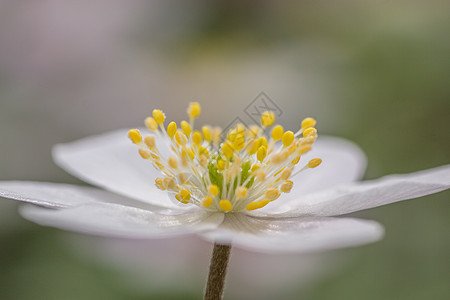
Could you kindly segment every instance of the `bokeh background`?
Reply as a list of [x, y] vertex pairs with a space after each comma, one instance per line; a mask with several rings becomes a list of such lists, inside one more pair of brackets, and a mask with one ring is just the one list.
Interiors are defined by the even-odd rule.
[[[369, 157], [366, 180], [388, 174], [411, 172], [450, 163], [450, 41], [449, 2], [436, 0], [383, 1], [355, 0], [318, 1], [255, 1], [223, 0], [219, 1], [67, 0], [20, 1], [0, 0], [0, 180], [33, 180], [84, 184], [53, 165], [50, 153], [51, 145], [118, 128], [139, 126], [153, 108], [162, 108], [171, 120], [185, 119], [185, 108], [190, 101], [201, 101], [204, 112], [198, 122], [226, 125], [236, 117], [245, 118], [244, 108], [263, 90], [284, 111], [278, 121], [286, 127], [297, 128], [301, 119], [311, 115], [318, 119], [320, 133], [343, 136], [358, 143]], [[232, 299], [448, 299], [450, 278], [449, 191], [419, 199], [361, 212], [353, 215], [378, 220], [388, 229], [385, 239], [375, 244], [326, 254], [308, 255], [269, 256], [237, 250], [233, 252], [225, 297]], [[0, 200], [0, 299], [197, 299], [201, 297], [212, 245], [193, 237], [153, 242], [113, 240], [89, 237], [38, 226], [24, 220], [17, 214], [17, 202]]]

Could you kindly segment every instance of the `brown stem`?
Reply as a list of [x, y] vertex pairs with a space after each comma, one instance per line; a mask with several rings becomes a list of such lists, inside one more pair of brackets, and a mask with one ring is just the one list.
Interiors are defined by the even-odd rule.
[[226, 245], [215, 243], [214, 246], [210, 264], [208, 279], [205, 292], [204, 299], [207, 300], [218, 300], [222, 299], [227, 268], [231, 250], [231, 245]]

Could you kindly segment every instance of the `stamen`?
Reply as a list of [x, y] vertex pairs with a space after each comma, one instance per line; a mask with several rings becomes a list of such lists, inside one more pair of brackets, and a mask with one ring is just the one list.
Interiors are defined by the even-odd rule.
[[176, 123], [172, 121], [172, 123], [171, 121], [167, 127], [167, 135], [171, 138], [173, 138], [177, 130], [177, 125]]
[[284, 181], [280, 188], [281, 192], [285, 193], [289, 193], [291, 190], [293, 186], [293, 182], [289, 180]]
[[275, 121], [275, 114], [271, 111], [265, 111], [261, 116], [261, 123], [263, 127], [269, 127], [273, 125]]
[[179, 145], [183, 146], [186, 145], [188, 140], [187, 139], [186, 135], [182, 132], [178, 130], [179, 131], [176, 131], [175, 135], [175, 139]]
[[200, 115], [201, 111], [201, 107], [199, 103], [197, 102], [191, 102], [187, 110], [187, 112], [191, 120], [192, 119], [196, 118]]
[[282, 142], [285, 147], [287, 147], [291, 145], [294, 140], [294, 133], [291, 131], [286, 131], [282, 136]]
[[313, 127], [316, 125], [316, 120], [310, 117], [308, 117], [303, 120], [301, 124], [301, 128], [304, 130], [308, 128]]
[[305, 137], [313, 136], [317, 134], [317, 130], [313, 127], [309, 127], [311, 128], [306, 128], [308, 129], [304, 130], [303, 135]]
[[192, 140], [195, 145], [200, 146], [202, 142], [202, 136], [200, 132], [196, 130], [195, 130], [193, 134], [192, 135]]
[[205, 196], [207, 197], [204, 197], [202, 204], [203, 207], [210, 207], [213, 202], [213, 199], [209, 196]]
[[238, 200], [246, 198], [248, 190], [246, 187], [241, 186], [237, 188], [235, 193], [236, 195], [236, 199]]
[[192, 131], [191, 127], [188, 122], [184, 121], [181, 121], [181, 127], [183, 132], [186, 136], [190, 136], [191, 131]]
[[261, 146], [258, 148], [257, 155], [257, 159], [261, 162], [263, 161], [267, 154], [267, 150], [265, 146]]
[[138, 143], [142, 142], [142, 136], [139, 131], [140, 130], [134, 129], [130, 130], [129, 129], [128, 135], [130, 139], [131, 139], [134, 144], [138, 144]]
[[177, 169], [178, 167], [178, 161], [175, 157], [171, 156], [170, 158], [169, 156], [168, 162], [170, 167], [174, 169]]
[[265, 194], [266, 201], [267, 200], [276, 200], [280, 195], [280, 193], [278, 189], [274, 188], [272, 189], [268, 189]]
[[156, 178], [155, 180], [155, 184], [157, 187], [158, 188], [161, 190], [165, 190], [166, 189], [163, 184], [163, 180], [160, 178]]
[[138, 150], [138, 151], [140, 155], [143, 159], [149, 159], [153, 156], [151, 156], [151, 152], [147, 150], [141, 149]]
[[284, 130], [282, 126], [280, 125], [276, 125], [272, 130], [271, 135], [274, 141], [278, 141], [278, 140], [282, 139], [283, 134]]
[[175, 195], [175, 198], [180, 202], [184, 204], [185, 204], [189, 203], [190, 197], [191, 199], [191, 194], [188, 190], [184, 189], [183, 188], [180, 192]]
[[156, 145], [156, 141], [154, 136], [146, 136], [144, 139], [144, 143], [151, 149], [155, 149]]
[[145, 120], [145, 124], [147, 128], [151, 131], [157, 131], [158, 129], [158, 125], [155, 120], [151, 117], [147, 117]]
[[210, 195], [213, 196], [213, 197], [218, 195], [219, 191], [219, 189], [217, 185], [213, 184], [214, 185], [210, 185], [208, 189]]
[[267, 204], [271, 202], [267, 200], [263, 200], [261, 201], [257, 201], [250, 203], [246, 206], [246, 210], [250, 211], [254, 210], [259, 209], [267, 205]]
[[161, 110], [157, 109], [155, 109], [154, 111], [153, 109], [152, 115], [154, 120], [158, 125], [162, 125], [163, 124], [165, 120], [165, 116], [163, 112]]
[[310, 168], [314, 168], [320, 165], [322, 161], [320, 158], [315, 158], [317, 159], [313, 159], [309, 161], [308, 166]]
[[253, 125], [247, 128], [243, 124], [238, 124], [226, 133], [226, 139], [220, 144], [222, 130], [218, 127], [203, 126], [200, 131], [194, 129], [194, 120], [201, 114], [201, 107], [196, 101], [188, 106], [189, 122], [182, 121], [179, 129], [173, 120], [165, 127], [165, 114], [159, 109], [153, 110], [152, 116], [145, 119], [145, 126], [159, 136], [166, 136], [173, 155], [164, 156], [157, 148], [160, 142], [152, 135], [142, 136], [138, 129], [132, 129], [127, 133], [132, 142], [138, 146], [139, 155], [148, 161], [163, 174], [161, 178], [155, 178], [155, 184], [157, 188], [174, 194], [178, 201], [185, 204], [189, 203], [212, 210], [232, 213], [258, 209], [279, 198], [282, 193], [289, 193], [293, 187], [293, 182], [289, 179], [306, 170], [320, 165], [321, 159], [316, 157], [300, 168], [296, 167], [304, 153], [310, 151], [317, 137], [316, 122], [313, 118], [307, 118], [302, 121], [300, 129], [295, 134], [291, 131], [285, 131], [281, 125], [274, 126], [269, 135], [269, 143], [264, 130], [275, 123], [275, 114], [271, 111], [264, 112], [261, 116], [261, 126]]
[[232, 210], [232, 205], [230, 201], [228, 200], [220, 200], [219, 205], [222, 210], [226, 212], [228, 212]]
[[202, 129], [202, 131], [205, 141], [209, 143], [209, 141], [210, 143], [212, 138], [211, 133], [211, 128], [208, 126], [203, 126]]

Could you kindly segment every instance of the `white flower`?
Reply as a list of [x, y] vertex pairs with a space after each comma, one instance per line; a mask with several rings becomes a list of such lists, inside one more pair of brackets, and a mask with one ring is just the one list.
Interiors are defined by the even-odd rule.
[[[450, 165], [406, 175], [392, 175], [376, 180], [356, 182], [363, 174], [366, 162], [364, 154], [352, 143], [338, 138], [322, 137], [316, 141], [315, 121], [309, 118], [304, 120], [302, 128], [295, 134], [276, 127], [269, 140], [262, 138], [262, 129], [273, 125], [274, 119], [270, 113], [263, 114], [261, 127], [243, 128], [239, 125], [231, 130], [223, 143], [219, 144], [219, 133], [206, 126], [202, 134], [192, 130], [194, 118], [200, 113], [200, 107], [192, 104], [189, 111], [190, 123], [182, 123], [183, 131], [164, 126], [165, 115], [157, 109], [146, 121], [147, 128], [157, 133], [157, 137], [143, 138], [138, 130], [129, 131], [130, 138], [138, 145], [141, 156], [151, 162], [155, 168], [136, 154], [136, 148], [125, 138], [127, 133], [123, 130], [84, 139], [68, 144], [55, 146], [53, 154], [56, 162], [67, 171], [94, 185], [106, 189], [52, 183], [0, 181], [0, 196], [33, 204], [21, 206], [20, 212], [26, 218], [39, 224], [96, 235], [145, 239], [190, 234], [197, 234], [209, 240], [255, 251], [272, 253], [320, 251], [369, 243], [380, 239], [383, 234], [383, 227], [375, 221], [344, 217], [332, 217], [442, 191], [450, 187]], [[311, 153], [323, 159], [321, 167], [315, 168], [322, 160], [311, 157]], [[314, 149], [308, 153], [314, 141]], [[304, 166], [297, 167], [305, 160]]]

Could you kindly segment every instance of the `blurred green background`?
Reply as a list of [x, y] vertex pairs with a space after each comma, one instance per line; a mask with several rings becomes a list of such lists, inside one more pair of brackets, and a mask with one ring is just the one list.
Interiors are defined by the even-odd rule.
[[[181, 120], [189, 101], [201, 101], [204, 113], [198, 122], [225, 126], [237, 116], [245, 118], [244, 109], [262, 90], [284, 110], [278, 121], [287, 127], [296, 128], [302, 118], [310, 115], [317, 118], [320, 133], [342, 136], [355, 141], [367, 154], [369, 162], [366, 180], [393, 173], [406, 173], [450, 163], [450, 151], [450, 30], [448, 1], [351, 1], [174, 1], [21, 1], [3, 0], [0, 6], [0, 180], [31, 180], [82, 183], [56, 167], [51, 161], [50, 150], [53, 144], [123, 127], [136, 127], [156, 107], [163, 109], [170, 119]], [[447, 192], [354, 214], [359, 217], [374, 219], [386, 226], [386, 238], [375, 244], [318, 255], [277, 257], [236, 250], [233, 254], [225, 299], [446, 299], [450, 293], [450, 239], [449, 196]], [[177, 241], [137, 242], [97, 239], [40, 227], [21, 219], [17, 212], [17, 202], [2, 200], [0, 204], [0, 299], [197, 299], [201, 297], [211, 245], [196, 238], [187, 238]]]

